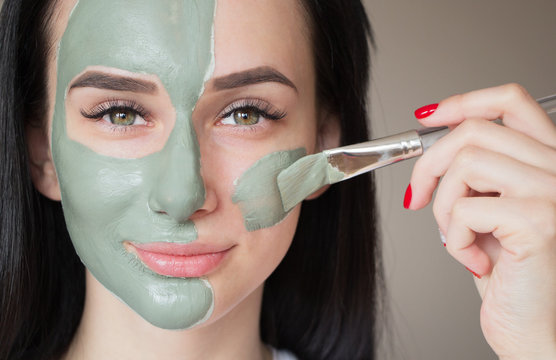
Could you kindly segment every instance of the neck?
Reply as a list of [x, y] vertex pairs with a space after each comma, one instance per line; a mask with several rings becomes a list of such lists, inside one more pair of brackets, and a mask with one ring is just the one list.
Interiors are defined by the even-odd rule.
[[262, 285], [221, 318], [215, 320], [209, 319], [208, 323], [189, 330], [175, 331], [160, 329], [147, 322], [107, 290], [87, 270], [86, 281], [86, 294], [84, 310], [80, 325], [64, 359], [134, 358], [163, 359], [167, 358], [194, 359], [227, 359], [231, 358], [252, 359], [260, 359], [269, 358], [270, 354], [260, 340], [259, 321], [262, 297]]

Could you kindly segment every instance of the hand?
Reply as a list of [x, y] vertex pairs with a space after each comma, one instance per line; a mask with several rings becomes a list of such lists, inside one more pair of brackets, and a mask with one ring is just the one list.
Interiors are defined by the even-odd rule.
[[[477, 275], [476, 284], [483, 301], [480, 312], [481, 326], [487, 341], [501, 359], [556, 359], [556, 127], [532, 97], [519, 85], [512, 84], [451, 97], [441, 102], [434, 113], [420, 121], [425, 126], [449, 126], [454, 129], [435, 144], [417, 161], [411, 178], [412, 196], [409, 209], [421, 209], [431, 201], [434, 189], [438, 188], [433, 210], [441, 232], [445, 234], [447, 251], [457, 260]], [[504, 126], [491, 122], [498, 118], [502, 119]]]

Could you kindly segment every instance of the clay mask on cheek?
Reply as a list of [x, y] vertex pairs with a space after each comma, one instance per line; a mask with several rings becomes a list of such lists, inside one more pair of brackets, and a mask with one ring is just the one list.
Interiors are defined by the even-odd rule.
[[[192, 111], [203, 89], [204, 81], [212, 71], [213, 57], [212, 31], [216, 3], [209, 0], [123, 0], [80, 0], [73, 11], [59, 47], [56, 100], [52, 133], [52, 151], [62, 193], [62, 203], [69, 233], [79, 257], [96, 279], [146, 320], [158, 327], [169, 329], [185, 329], [204, 321], [210, 316], [214, 301], [212, 288], [206, 279], [168, 277], [156, 274], [147, 268], [133, 255], [124, 249], [124, 241], [139, 243], [160, 242], [188, 243], [198, 238], [194, 225], [188, 217], [203, 204], [205, 193], [200, 172], [200, 151], [191, 119]], [[162, 150], [138, 159], [123, 159], [101, 155], [67, 136], [65, 99], [71, 80], [91, 66], [109, 67], [136, 73], [157, 75], [169, 95], [176, 114], [175, 124]]]
[[277, 182], [277, 178], [281, 171], [287, 168], [300, 158], [306, 154], [305, 148], [299, 148], [294, 150], [274, 152], [265, 156], [254, 163], [250, 168], [246, 170], [236, 182], [235, 190], [232, 199], [233, 202], [238, 204], [242, 212], [245, 228], [249, 231], [253, 231], [274, 226], [284, 219], [288, 213], [284, 211], [281, 197]]

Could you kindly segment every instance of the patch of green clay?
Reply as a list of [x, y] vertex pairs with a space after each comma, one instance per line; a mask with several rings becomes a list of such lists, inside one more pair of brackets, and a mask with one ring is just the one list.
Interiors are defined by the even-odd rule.
[[277, 152], [267, 155], [260, 159], [247, 170], [242, 175], [237, 182], [232, 201], [238, 204], [243, 214], [245, 226], [248, 231], [253, 231], [269, 227], [275, 225], [284, 219], [288, 212], [284, 210], [278, 186], [276, 180], [279, 173], [300, 158], [306, 154], [306, 150], [302, 148], [293, 150]]
[[277, 180], [278, 185], [281, 196], [284, 211], [288, 211], [307, 197], [326, 185], [335, 183], [343, 179], [345, 174], [329, 164], [326, 156], [323, 152], [307, 156], [300, 159], [279, 174]]
[[[200, 173], [200, 151], [191, 119], [191, 115], [213, 63], [213, 24], [216, 4], [214, 0], [119, 0], [80, 0], [73, 11], [59, 47], [56, 100], [52, 133], [52, 150], [62, 194], [62, 204], [69, 233], [79, 257], [96, 279], [142, 317], [156, 326], [167, 329], [185, 329], [204, 321], [210, 316], [214, 305], [214, 293], [207, 279], [166, 277], [154, 273], [124, 249], [123, 241], [188, 243], [197, 239], [196, 228], [187, 218], [204, 203], [205, 191]], [[65, 99], [70, 81], [91, 66], [102, 66], [158, 76], [170, 98], [176, 114], [175, 125], [162, 151], [136, 159], [122, 159], [101, 155], [67, 137]]]

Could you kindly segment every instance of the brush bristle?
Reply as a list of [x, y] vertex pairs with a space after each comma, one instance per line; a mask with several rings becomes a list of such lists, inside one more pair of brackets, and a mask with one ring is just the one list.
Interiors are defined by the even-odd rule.
[[282, 199], [284, 210], [288, 211], [307, 197], [324, 186], [339, 181], [345, 175], [329, 165], [327, 158], [323, 153], [311, 154], [300, 159], [279, 174], [277, 181]]

